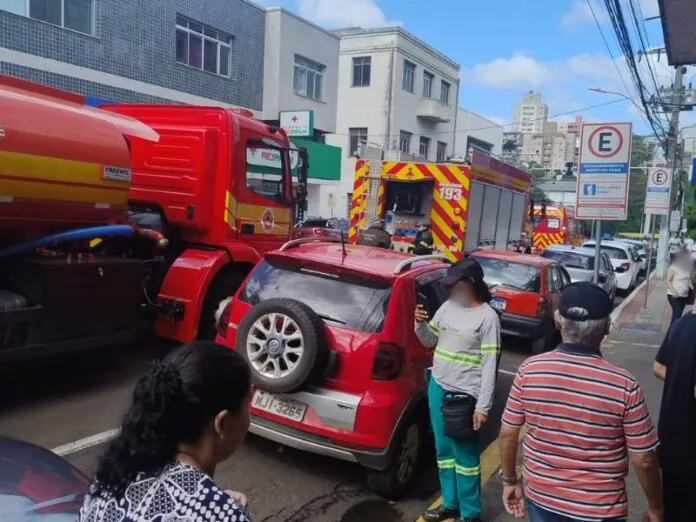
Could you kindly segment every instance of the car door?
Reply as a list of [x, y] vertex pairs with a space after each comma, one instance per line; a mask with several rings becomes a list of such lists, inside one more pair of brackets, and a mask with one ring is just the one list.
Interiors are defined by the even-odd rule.
[[547, 267], [547, 275], [546, 279], [547, 293], [547, 298], [550, 305], [549, 310], [551, 314], [557, 309], [560, 299], [560, 295], [563, 287], [563, 283], [558, 264], [553, 264]]
[[606, 275], [606, 283], [602, 286], [611, 296], [615, 290], [616, 284], [616, 277], [610, 258], [606, 252], [602, 252], [600, 260], [601, 261], [600, 268]]

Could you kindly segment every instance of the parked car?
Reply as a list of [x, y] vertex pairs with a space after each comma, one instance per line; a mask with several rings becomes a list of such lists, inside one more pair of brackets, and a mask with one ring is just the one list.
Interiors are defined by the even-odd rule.
[[[625, 293], [629, 293], [635, 288], [640, 271], [641, 261], [634, 247], [626, 243], [618, 241], [603, 241], [601, 243], [601, 251], [605, 252], [610, 258], [616, 277], [617, 290]], [[592, 241], [588, 241], [583, 244], [583, 248], [595, 249], [596, 242]]]
[[9, 437], [0, 435], [0, 520], [4, 522], [75, 522], [89, 485], [89, 479], [65, 460], [50, 451], [35, 445]]
[[393, 499], [403, 494], [413, 478], [429, 424], [424, 373], [432, 364], [433, 350], [422, 346], [413, 329], [415, 305], [423, 304], [432, 317], [448, 295], [439, 282], [446, 268], [437, 255], [415, 256], [384, 249], [304, 238], [288, 242], [281, 249], [265, 254], [220, 315], [217, 342], [239, 352], [251, 364], [254, 388], [250, 432], [290, 447], [360, 464], [368, 469], [368, 485], [376, 494]]
[[485, 280], [493, 294], [492, 306], [502, 311], [501, 324], [503, 334], [524, 338], [530, 340], [532, 353], [541, 353], [555, 348], [560, 339], [552, 314], [557, 308], [562, 290], [571, 283], [571, 278], [565, 268], [558, 262], [544, 257], [497, 250], [480, 250], [470, 254], [483, 268]]
[[[585, 281], [593, 281], [595, 268], [595, 259], [594, 252], [589, 249], [572, 246], [558, 245], [554, 245], [546, 248], [540, 256], [557, 261], [563, 265], [567, 271], [570, 277], [572, 282]], [[611, 260], [606, 252], [601, 252], [599, 271], [599, 284], [610, 296], [613, 301], [616, 293], [616, 278]]]
[[329, 218], [314, 217], [307, 219], [296, 226], [293, 230], [293, 238], [310, 237], [340, 237], [342, 230], [347, 240], [349, 224], [346, 219], [333, 217]]
[[642, 241], [628, 238], [616, 237], [615, 241], [626, 243], [632, 245], [635, 249], [641, 261], [640, 268], [640, 276], [646, 273], [647, 267], [649, 254], [644, 245]]

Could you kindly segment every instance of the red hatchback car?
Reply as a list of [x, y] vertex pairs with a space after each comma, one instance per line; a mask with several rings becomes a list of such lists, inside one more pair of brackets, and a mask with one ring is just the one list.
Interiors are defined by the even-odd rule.
[[502, 312], [501, 319], [502, 334], [530, 339], [533, 353], [541, 353], [555, 348], [561, 338], [555, 326], [553, 315], [558, 306], [562, 290], [571, 283], [571, 279], [565, 268], [554, 260], [538, 256], [498, 250], [477, 250], [470, 256], [482, 266], [486, 283], [491, 287], [493, 296], [491, 306]]
[[250, 432], [291, 447], [360, 464], [368, 469], [368, 484], [374, 492], [390, 499], [403, 495], [413, 477], [429, 424], [424, 375], [432, 363], [433, 351], [421, 345], [414, 332], [414, 310], [419, 302], [433, 315], [447, 297], [446, 289], [438, 283], [447, 266], [436, 256], [412, 256], [388, 250], [306, 238], [289, 242], [278, 251], [270, 252], [254, 269], [219, 318], [217, 342], [239, 352], [251, 364], [254, 387]]

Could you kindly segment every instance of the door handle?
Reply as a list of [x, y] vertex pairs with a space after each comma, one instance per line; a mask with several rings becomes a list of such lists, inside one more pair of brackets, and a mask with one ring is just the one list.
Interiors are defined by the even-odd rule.
[[242, 224], [240, 230], [241, 234], [254, 234], [254, 225], [252, 224]]

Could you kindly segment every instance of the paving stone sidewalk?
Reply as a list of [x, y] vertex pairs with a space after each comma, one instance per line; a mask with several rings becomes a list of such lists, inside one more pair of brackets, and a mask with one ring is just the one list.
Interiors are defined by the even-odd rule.
[[[647, 285], [643, 284], [617, 313], [612, 331], [603, 344], [602, 351], [607, 360], [632, 372], [640, 382], [654, 422], [657, 423], [662, 389], [662, 383], [652, 375], [652, 363], [668, 327], [671, 311], [666, 298], [666, 286], [664, 281], [652, 277]], [[484, 522], [511, 522], [515, 520], [504, 512], [501, 502], [502, 484], [496, 476], [488, 482], [483, 491], [484, 512], [483, 517]], [[628, 522], [641, 522], [645, 505], [644, 494], [632, 469], [627, 480], [629, 500], [629, 513]], [[645, 306], [646, 286], [648, 290], [647, 306]]]

